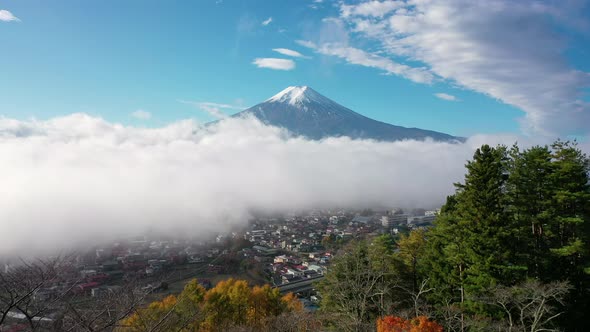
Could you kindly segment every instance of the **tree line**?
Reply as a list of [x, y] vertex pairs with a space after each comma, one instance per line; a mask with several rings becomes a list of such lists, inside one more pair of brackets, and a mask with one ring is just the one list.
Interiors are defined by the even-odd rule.
[[416, 230], [396, 238], [386, 235], [367, 241], [357, 241], [343, 250], [320, 285], [323, 312], [334, 317], [331, 323], [335, 329], [355, 331], [372, 330], [377, 319], [383, 323], [384, 317], [413, 320], [423, 317], [436, 321], [447, 331], [589, 331], [590, 327], [585, 316], [590, 310], [590, 214], [589, 159], [573, 142], [557, 141], [550, 146], [537, 146], [522, 150], [515, 143], [513, 147], [484, 145], [475, 151], [473, 159], [467, 162], [464, 182], [455, 184], [456, 192], [448, 197], [433, 227], [427, 230]]

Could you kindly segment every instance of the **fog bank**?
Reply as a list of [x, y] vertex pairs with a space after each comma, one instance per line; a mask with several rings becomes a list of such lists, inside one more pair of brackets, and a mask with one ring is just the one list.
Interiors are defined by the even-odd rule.
[[111, 123], [82, 113], [43, 121], [22, 121], [0, 118], [0, 225], [1, 229], [0, 254], [10, 254], [33, 250], [62, 249], [81, 243], [90, 243], [94, 240], [144, 232], [148, 230], [181, 232], [186, 235], [212, 230], [226, 230], [233, 225], [245, 223], [252, 209], [279, 211], [323, 207], [365, 207], [369, 206], [438, 207], [453, 190], [453, 183], [462, 180], [465, 162], [482, 143], [512, 143], [519, 138], [512, 136], [475, 136], [460, 144], [425, 141], [380, 142], [337, 138], [315, 141], [292, 137], [280, 129], [266, 126], [254, 119], [228, 119], [206, 129], [189, 119], [160, 128], [140, 128]]

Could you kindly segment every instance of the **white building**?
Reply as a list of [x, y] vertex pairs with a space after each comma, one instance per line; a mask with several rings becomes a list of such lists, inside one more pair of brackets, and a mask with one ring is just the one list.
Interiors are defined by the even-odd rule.
[[403, 225], [408, 223], [408, 214], [395, 214], [389, 217], [388, 217], [392, 225]]
[[387, 216], [382, 216], [380, 220], [383, 227], [390, 228], [394, 225], [391, 219]]
[[433, 210], [425, 211], [425, 216], [436, 216], [440, 211], [440, 209], [436, 209], [438, 210]]
[[287, 274], [289, 274], [293, 275], [297, 277], [302, 277], [304, 274], [304, 272], [297, 269], [289, 268], [287, 270]]

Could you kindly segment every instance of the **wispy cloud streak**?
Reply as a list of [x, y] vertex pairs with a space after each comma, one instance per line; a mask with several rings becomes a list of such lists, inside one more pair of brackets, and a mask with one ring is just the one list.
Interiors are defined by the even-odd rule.
[[277, 70], [282, 70], [287, 71], [295, 69], [296, 66], [294, 61], [290, 59], [272, 58], [256, 58], [252, 63], [260, 68], [265, 68]]

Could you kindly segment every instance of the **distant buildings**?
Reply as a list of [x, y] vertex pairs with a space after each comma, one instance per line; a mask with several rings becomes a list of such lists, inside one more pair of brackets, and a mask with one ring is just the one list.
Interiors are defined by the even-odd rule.
[[417, 216], [409, 217], [408, 219], [408, 223], [409, 225], [418, 226], [422, 226], [429, 225], [433, 223], [436, 217], [437, 216], [431, 215], [426, 215], [424, 216]]
[[372, 217], [370, 216], [355, 216], [352, 221], [353, 222], [365, 224], [369, 223], [372, 219]]
[[388, 217], [390, 220], [392, 226], [402, 225], [406, 225], [408, 222], [409, 215], [407, 214], [399, 213], [401, 214], [394, 214]]

